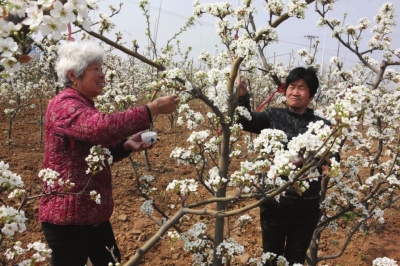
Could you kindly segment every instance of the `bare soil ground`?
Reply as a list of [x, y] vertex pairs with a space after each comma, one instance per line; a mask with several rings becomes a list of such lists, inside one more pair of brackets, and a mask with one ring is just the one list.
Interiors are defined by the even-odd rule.
[[[123, 255], [122, 264], [126, 263], [135, 253], [158, 229], [157, 225], [139, 211], [143, 201], [136, 188], [134, 174], [128, 159], [113, 165], [115, 209], [111, 220], [118, 243]], [[0, 160], [10, 164], [10, 170], [20, 175], [25, 183], [25, 187], [30, 195], [40, 194], [41, 181], [36, 174], [42, 169], [43, 155], [43, 146], [39, 138], [38, 110], [33, 109], [28, 111], [23, 119], [19, 118], [14, 121], [12, 137], [14, 142], [9, 153], [6, 144], [6, 134], [2, 134], [0, 140]], [[321, 262], [319, 265], [371, 265], [374, 258], [386, 256], [400, 262], [400, 211], [392, 209], [385, 213], [386, 222], [382, 228], [364, 232], [358, 232], [342, 256], [338, 258]], [[187, 136], [190, 132], [186, 129], [180, 128], [169, 129], [169, 120], [165, 117], [160, 117], [155, 121], [154, 128], [158, 133], [158, 143], [149, 153], [152, 171], [146, 170], [143, 156], [137, 153], [133, 155], [133, 160], [142, 166], [138, 168], [138, 175], [149, 174], [154, 175], [158, 192], [163, 192], [170, 180], [194, 177], [194, 168], [178, 165], [175, 161], [169, 158], [170, 153], [177, 143], [185, 146]], [[191, 255], [182, 251], [182, 243], [171, 243], [162, 238], [141, 260], [140, 265], [191, 265]], [[253, 222], [243, 229], [237, 228], [231, 232], [231, 236], [245, 246], [246, 254], [238, 258], [232, 265], [244, 265], [248, 257], [258, 257], [262, 254], [261, 229], [259, 224], [258, 209], [253, 209], [247, 213], [253, 218]], [[44, 241], [37, 215], [38, 207], [38, 200], [30, 201], [24, 209], [29, 220], [27, 231], [18, 237], [25, 243], [32, 242], [39, 240]], [[345, 236], [340, 234], [332, 234], [327, 232], [322, 235], [321, 255], [336, 254], [345, 240]], [[157, 197], [156, 203], [160, 204], [167, 214], [171, 215], [177, 210], [169, 208], [166, 204], [165, 197], [171, 197], [171, 194], [163, 193]], [[212, 218], [204, 216], [190, 216], [190, 221], [183, 222], [189, 226], [195, 220], [200, 220], [211, 225]], [[4, 133], [8, 128], [8, 121], [3, 112], [0, 112], [0, 130]]]

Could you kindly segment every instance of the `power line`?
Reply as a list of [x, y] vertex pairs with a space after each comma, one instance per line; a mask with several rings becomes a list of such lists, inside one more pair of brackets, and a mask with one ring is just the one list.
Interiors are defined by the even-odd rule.
[[[292, 44], [304, 47], [305, 46], [307, 46], [307, 44], [301, 43], [290, 42], [281, 40], [279, 40], [279, 43], [283, 43]], [[372, 53], [384, 53], [384, 51], [377, 50]], [[338, 50], [334, 49], [324, 49], [327, 50], [336, 52]]]
[[[167, 11], [161, 8], [149, 5], [150, 9], [172, 16], [181, 18], [187, 20], [190, 18], [173, 12]], [[215, 27], [215, 25], [211, 23], [200, 20], [194, 20], [202, 26], [210, 26]], [[305, 35], [307, 36], [303, 36], [310, 40], [310, 44], [309, 53], [311, 53], [311, 49], [312, 39], [319, 38], [319, 36]], [[303, 43], [290, 42], [288, 41], [279, 40], [279, 42], [284, 43], [298, 45], [303, 47], [307, 45]], [[127, 3], [132, 5], [141, 3], [139, 2], [141, 1], [133, 0], [126, 0]], [[374, 51], [374, 53], [383, 53], [383, 51]], [[391, 36], [399, 36], [399, 34], [391, 34]], [[337, 50], [330, 49], [324, 49], [326, 50], [335, 51]], [[363, 36], [366, 37], [372, 37], [372, 35], [366, 35], [368, 36]], [[293, 37], [296, 38], [298, 37]], [[289, 38], [292, 39], [294, 38]]]
[[306, 35], [304, 37], [310, 40], [309, 52], [311, 55], [311, 50], [312, 40], [315, 39], [320, 38], [318, 36]]
[[[150, 5], [150, 9], [161, 12], [162, 13], [177, 17], [182, 18], [188, 21], [189, 17], [185, 16], [179, 14], [164, 10], [164, 9], [156, 7]], [[199, 20], [195, 20], [201, 25], [212, 26], [214, 27], [215, 25], [211, 23]], [[141, 2], [134, 0], [127, 0], [129, 4], [133, 4], [132, 5], [135, 3], [138, 4]]]

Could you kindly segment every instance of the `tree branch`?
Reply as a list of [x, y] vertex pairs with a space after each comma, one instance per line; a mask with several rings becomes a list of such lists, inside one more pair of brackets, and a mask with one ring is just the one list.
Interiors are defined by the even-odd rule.
[[[141, 61], [150, 65], [156, 68], [161, 71], [163, 71], [167, 68], [145, 57], [140, 54], [121, 45], [116, 42], [112, 41], [106, 37], [92, 31], [87, 31], [85, 30], [88, 34], [100, 40], [117, 49], [140, 60]], [[79, 26], [83, 29], [84, 31], [83, 27]]]

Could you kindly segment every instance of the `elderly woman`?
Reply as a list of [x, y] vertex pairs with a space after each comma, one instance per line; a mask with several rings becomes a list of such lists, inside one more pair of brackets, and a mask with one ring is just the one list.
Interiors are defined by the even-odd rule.
[[[107, 265], [121, 259], [120, 255], [109, 219], [113, 211], [112, 184], [110, 167], [107, 163], [103, 170], [93, 175], [85, 173], [88, 166], [85, 159], [90, 154], [90, 148], [95, 145], [102, 145], [110, 150], [115, 162], [128, 156], [132, 150], [139, 151], [152, 147], [140, 141], [140, 132], [149, 128], [152, 118], [159, 114], [168, 114], [176, 110], [179, 99], [176, 95], [161, 97], [149, 104], [130, 109], [124, 112], [109, 114], [99, 112], [94, 106], [94, 98], [102, 93], [105, 83], [105, 76], [102, 70], [104, 51], [99, 45], [92, 42], [69, 42], [59, 47], [56, 69], [59, 78], [66, 88], [52, 99], [48, 106], [46, 118], [45, 154], [44, 167], [58, 172], [64, 181], [69, 180], [76, 185], [67, 192], [56, 183], [51, 189], [45, 181], [43, 187], [48, 195], [41, 198], [39, 209], [39, 217], [46, 240], [52, 251], [51, 265], [84, 266], [89, 258], [93, 265]], [[101, 195], [100, 205], [91, 199], [90, 192], [94, 190]]]

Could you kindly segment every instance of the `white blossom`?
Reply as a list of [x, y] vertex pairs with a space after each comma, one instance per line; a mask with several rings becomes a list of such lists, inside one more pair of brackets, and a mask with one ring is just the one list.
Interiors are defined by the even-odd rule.
[[106, 148], [104, 148], [100, 145], [95, 145], [97, 146], [93, 146], [90, 150], [90, 154], [85, 158], [85, 160], [88, 164], [89, 167], [86, 172], [88, 175], [89, 173], [93, 175], [100, 171], [102, 171], [106, 164], [111, 165], [113, 160], [113, 158], [110, 151]]
[[97, 191], [93, 190], [91, 191], [90, 192], [90, 196], [91, 200], [95, 201], [95, 203], [100, 205], [101, 203], [101, 196]]
[[398, 266], [397, 262], [395, 260], [385, 257], [380, 257], [382, 258], [377, 258], [372, 261], [372, 266]]
[[141, 206], [141, 212], [147, 216], [147, 217], [151, 217], [153, 214], [154, 213], [153, 202], [152, 200], [146, 200], [146, 202], [145, 200]]

